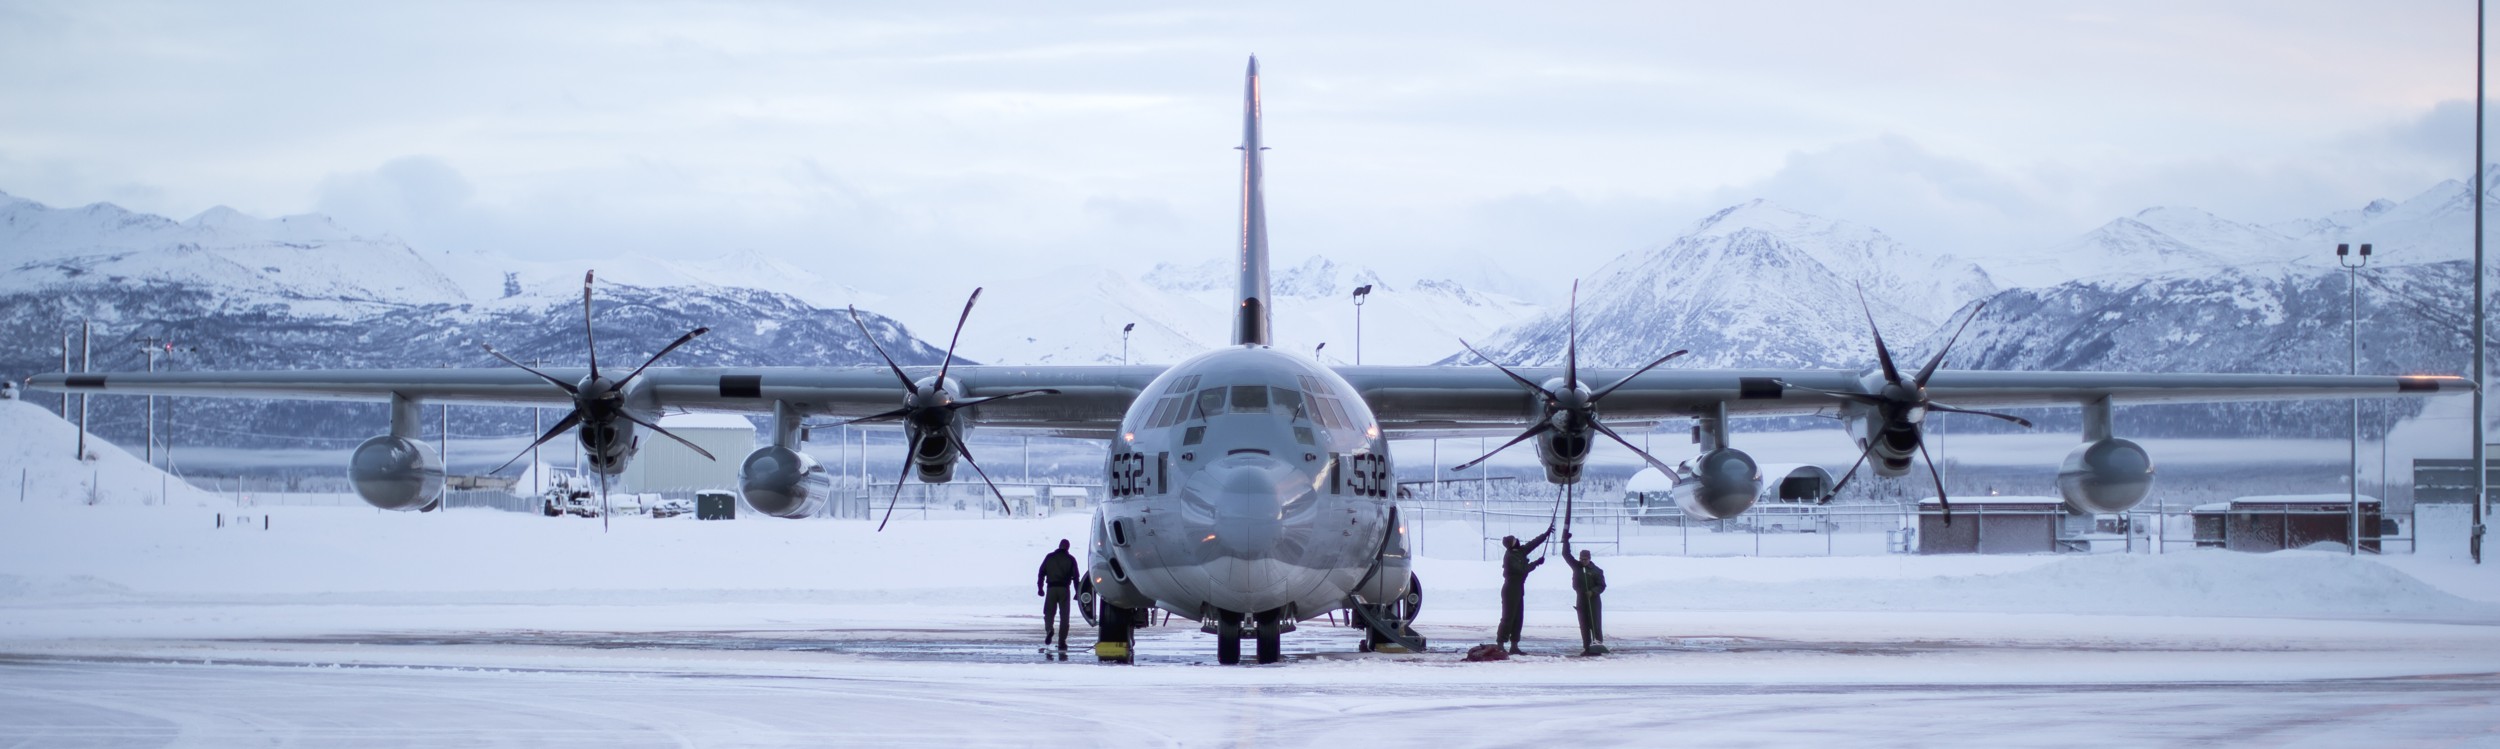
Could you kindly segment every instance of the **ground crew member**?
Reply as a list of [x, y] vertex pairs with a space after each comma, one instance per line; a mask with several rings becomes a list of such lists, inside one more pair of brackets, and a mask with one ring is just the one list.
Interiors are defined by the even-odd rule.
[[[1045, 598], [1043, 617], [1045, 628], [1044, 646], [1049, 646], [1055, 637], [1057, 649], [1063, 651], [1067, 649], [1071, 595], [1079, 575], [1078, 563], [1069, 552], [1070, 541], [1062, 538], [1057, 549], [1044, 557], [1037, 574], [1037, 596]], [[1052, 622], [1056, 615], [1055, 630]]]
[[1603, 643], [1601, 595], [1606, 587], [1603, 570], [1592, 562], [1589, 550], [1579, 550], [1575, 559], [1571, 544], [1572, 533], [1566, 531], [1562, 537], [1564, 559], [1573, 569], [1572, 583], [1585, 656], [1601, 655], [1607, 651]]
[[1530, 573], [1543, 563], [1543, 559], [1530, 560], [1528, 556], [1551, 536], [1553, 530], [1550, 526], [1547, 531], [1524, 543], [1520, 542], [1515, 536], [1505, 536], [1503, 542], [1506, 550], [1503, 565], [1504, 582], [1501, 591], [1502, 613], [1497, 632], [1497, 645], [1505, 645], [1510, 653], [1518, 654], [1524, 608], [1525, 581]]

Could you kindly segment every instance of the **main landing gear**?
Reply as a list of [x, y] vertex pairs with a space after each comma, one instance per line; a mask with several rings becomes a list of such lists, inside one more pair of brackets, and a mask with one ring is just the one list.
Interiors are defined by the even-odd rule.
[[1419, 613], [1422, 602], [1422, 590], [1419, 577], [1411, 573], [1406, 594], [1385, 604], [1366, 604], [1350, 596], [1347, 607], [1366, 631], [1365, 639], [1357, 646], [1365, 652], [1423, 652], [1427, 646], [1426, 638], [1413, 630], [1410, 625]]
[[1099, 661], [1134, 664], [1135, 628], [1144, 624], [1148, 614], [1146, 609], [1131, 609], [1107, 605], [1102, 607], [1098, 618], [1099, 634], [1095, 651]]

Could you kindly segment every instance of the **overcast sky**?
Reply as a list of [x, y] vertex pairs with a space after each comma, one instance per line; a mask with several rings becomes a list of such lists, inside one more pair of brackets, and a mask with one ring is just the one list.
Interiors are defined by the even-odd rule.
[[1317, 253], [1383, 270], [1545, 290], [1624, 252], [1668, 241], [1710, 210], [1755, 197], [1875, 226], [1911, 243], [1972, 255], [2031, 251], [2150, 205], [2193, 205], [2252, 222], [2304, 217], [2414, 192], [2470, 172], [2474, 10], [2470, 2], [1816, 2], [1603, 4], [1255, 2], [1199, 8], [1019, 2], [866, 8], [834, 3], [153, 3], [0, 1], [0, 191], [62, 207], [104, 201], [184, 219], [219, 203], [261, 216], [323, 211], [362, 232], [395, 234], [419, 245], [568, 260], [621, 251], [687, 258], [752, 248], [875, 287], [877, 274], [951, 271], [978, 279], [980, 264], [1039, 252], [1122, 266], [1228, 257], [1234, 233], [1240, 77], [1247, 54], [1263, 59], [1270, 154], [1270, 224], [1281, 262]]

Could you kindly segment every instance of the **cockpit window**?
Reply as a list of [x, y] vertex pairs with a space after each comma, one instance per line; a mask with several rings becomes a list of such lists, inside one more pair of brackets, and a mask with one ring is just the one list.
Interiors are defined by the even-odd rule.
[[1296, 418], [1307, 418], [1308, 414], [1304, 409], [1304, 401], [1303, 394], [1297, 390], [1280, 387], [1270, 388], [1272, 404], [1276, 410]]
[[1197, 418], [1209, 417], [1225, 413], [1225, 388], [1219, 387], [1211, 387], [1198, 393], [1195, 408], [1191, 416]]
[[1231, 387], [1231, 409], [1236, 412], [1265, 412], [1269, 406], [1268, 387], [1261, 385], [1237, 385]]

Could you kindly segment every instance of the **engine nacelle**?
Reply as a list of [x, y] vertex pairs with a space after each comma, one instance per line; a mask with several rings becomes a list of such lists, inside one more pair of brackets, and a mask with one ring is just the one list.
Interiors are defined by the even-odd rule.
[[384, 510], [401, 511], [421, 510], [442, 497], [445, 474], [441, 458], [425, 443], [400, 437], [385, 435], [371, 438], [360, 444], [352, 453], [349, 476], [357, 494], [370, 505]]
[[[918, 447], [909, 457], [915, 472], [923, 484], [941, 484], [951, 482], [959, 453], [958, 449], [945, 432], [933, 430], [919, 434], [916, 439]], [[969, 429], [958, 427], [958, 433], [969, 437]]]
[[1711, 519], [1725, 519], [1741, 514], [1754, 504], [1761, 489], [1762, 481], [1759, 467], [1748, 454], [1732, 448], [1721, 448], [1702, 455], [1696, 462], [1693, 474], [1670, 490], [1684, 513]]
[[2119, 438], [2107, 438], [2083, 444], [2067, 456], [2058, 476], [2058, 484], [2065, 502], [2076, 511], [2099, 514], [2124, 512], [2139, 503], [2147, 495], [2152, 484], [2154, 469], [2148, 453], [2136, 443]]
[[821, 510], [832, 490], [832, 479], [815, 459], [803, 453], [777, 446], [769, 446], [754, 451], [740, 465], [741, 498], [752, 511], [783, 518], [810, 518]]

